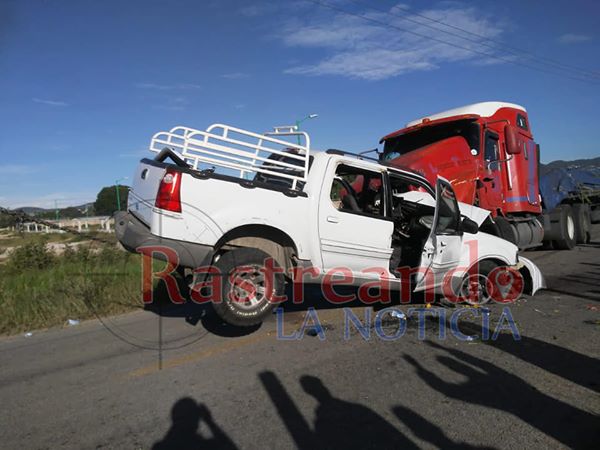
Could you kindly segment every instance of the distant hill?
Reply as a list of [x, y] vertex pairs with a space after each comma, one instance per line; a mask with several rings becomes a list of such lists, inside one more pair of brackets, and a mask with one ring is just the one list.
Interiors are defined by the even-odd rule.
[[554, 169], [563, 168], [582, 168], [586, 169], [593, 168], [600, 169], [600, 156], [595, 158], [585, 159], [581, 159], [570, 161], [559, 160], [553, 161], [547, 164], [540, 164], [540, 170], [541, 174], [545, 174]]
[[[21, 211], [27, 214], [36, 216], [40, 216], [47, 215], [56, 213], [54, 208], [45, 208], [25, 206], [24, 207], [14, 208], [14, 210]], [[63, 212], [69, 212], [74, 213], [74, 210], [83, 211], [87, 208], [91, 216], [93, 213], [93, 209], [94, 203], [90, 202], [88, 203], [71, 207], [59, 208], [59, 214], [64, 215]], [[76, 215], [80, 215], [78, 212]], [[73, 215], [72, 213], [67, 215]], [[80, 214], [83, 215], [83, 213]]]
[[45, 212], [49, 211], [51, 211], [46, 209], [37, 207], [21, 207], [15, 209], [23, 212], [27, 214], [34, 215]]

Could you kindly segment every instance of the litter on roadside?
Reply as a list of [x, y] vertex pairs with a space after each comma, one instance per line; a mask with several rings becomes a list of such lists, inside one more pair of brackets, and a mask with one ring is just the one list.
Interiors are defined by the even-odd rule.
[[401, 311], [397, 310], [393, 310], [390, 315], [395, 318], [397, 318], [401, 320], [406, 320], [406, 315]]

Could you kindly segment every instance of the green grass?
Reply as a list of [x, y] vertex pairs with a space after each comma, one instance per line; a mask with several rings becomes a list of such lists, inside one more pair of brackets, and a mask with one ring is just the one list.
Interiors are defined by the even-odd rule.
[[16, 250], [5, 263], [0, 266], [0, 334], [10, 334], [64, 324], [68, 319], [85, 319], [100, 315], [116, 314], [141, 307], [141, 263], [139, 255], [131, 254], [109, 245], [91, 246], [85, 244], [76, 250], [68, 250], [62, 255], [58, 256], [51, 253], [45, 248], [42, 241], [33, 239], [25, 245]]
[[61, 233], [19, 233], [11, 232], [0, 233], [0, 254], [5, 248], [22, 246], [34, 243], [68, 243], [79, 242], [94, 239], [100, 239], [104, 241], [112, 242], [116, 243], [116, 238], [114, 233], [108, 233], [97, 230], [90, 229], [89, 231], [81, 234]]
[[14, 247], [21, 246], [33, 243], [50, 242], [57, 242], [62, 243], [71, 242], [74, 240], [73, 236], [65, 233], [10, 233], [0, 234], [0, 252], [9, 247]]

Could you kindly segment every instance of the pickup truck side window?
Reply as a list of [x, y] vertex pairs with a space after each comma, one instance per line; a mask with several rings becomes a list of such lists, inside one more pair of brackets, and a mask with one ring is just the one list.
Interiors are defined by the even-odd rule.
[[440, 183], [438, 194], [439, 196], [438, 202], [437, 222], [435, 225], [435, 230], [436, 234], [444, 234], [448, 235], [458, 234], [460, 229], [460, 211], [459, 213], [456, 197], [454, 191], [445, 183]]
[[378, 218], [384, 218], [385, 208], [382, 174], [380, 173], [346, 165], [342, 164], [337, 167], [330, 194], [331, 201], [336, 209], [343, 212], [372, 216]]

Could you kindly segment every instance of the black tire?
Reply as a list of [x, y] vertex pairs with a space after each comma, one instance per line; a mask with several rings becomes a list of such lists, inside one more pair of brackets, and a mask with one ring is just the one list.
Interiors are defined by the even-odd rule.
[[518, 239], [515, 227], [512, 226], [509, 221], [503, 217], [499, 216], [494, 219], [497, 226], [499, 233], [499, 237], [508, 241], [514, 244], [514, 245], [518, 245]]
[[570, 205], [560, 205], [555, 210], [559, 215], [559, 220], [557, 225], [559, 228], [560, 235], [561, 237], [553, 242], [554, 248], [561, 250], [568, 250], [572, 249], [576, 246], [575, 231], [575, 223], [572, 209]]
[[[282, 273], [272, 273], [274, 284], [271, 297], [267, 298], [265, 279], [268, 275], [260, 271], [265, 269], [265, 260], [271, 256], [261, 250], [252, 248], [240, 248], [224, 253], [213, 265], [221, 272], [222, 297], [220, 302], [213, 302], [212, 305], [215, 312], [223, 321], [234, 326], [247, 327], [257, 325], [270, 315], [275, 304], [270, 301], [274, 295], [282, 296], [285, 286], [285, 279]], [[255, 291], [248, 296], [248, 291], [234, 284], [231, 274], [236, 274], [237, 278], [251, 283]]]
[[[480, 262], [479, 261], [477, 273], [470, 273], [466, 274], [462, 281], [459, 294], [467, 303], [472, 304], [476, 303], [480, 305], [486, 304], [490, 301], [491, 297], [488, 291], [487, 284], [488, 277], [491, 272], [498, 267], [498, 264], [493, 261], [485, 260]], [[473, 301], [471, 294], [474, 294], [471, 282], [477, 282], [477, 300]]]
[[589, 242], [591, 237], [590, 233], [591, 227], [590, 211], [588, 205], [579, 203], [572, 205], [572, 209], [574, 221], [575, 229], [575, 239], [577, 244], [585, 244]]

